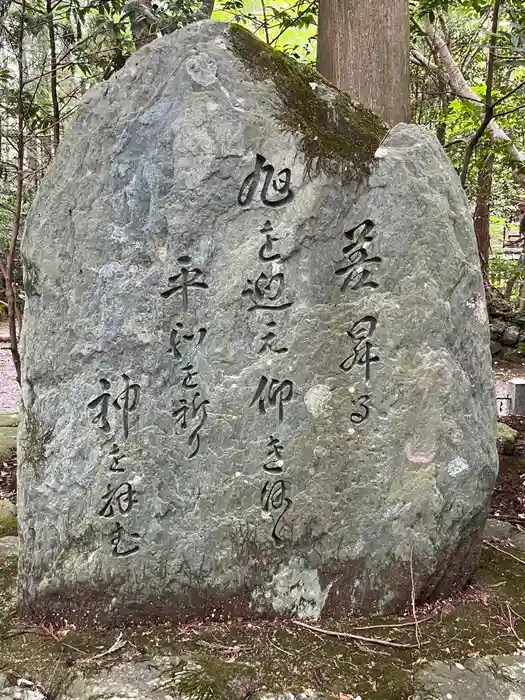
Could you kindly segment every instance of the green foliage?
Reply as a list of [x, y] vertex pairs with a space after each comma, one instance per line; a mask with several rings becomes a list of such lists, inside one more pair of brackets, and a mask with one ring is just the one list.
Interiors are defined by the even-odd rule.
[[255, 2], [247, 2], [243, 0], [218, 0], [214, 18], [227, 20], [243, 25], [267, 43], [290, 55], [297, 60], [315, 62], [316, 50], [316, 37], [318, 6], [318, 0], [283, 0], [278, 3], [272, 3], [267, 0], [259, 0]]
[[510, 279], [515, 278], [515, 282], [512, 292], [512, 296], [511, 300], [517, 298], [519, 294], [519, 287], [523, 277], [523, 271], [520, 267], [520, 261], [517, 259], [512, 259], [499, 254], [490, 259], [490, 281], [493, 287], [497, 288], [504, 292]]
[[512, 275], [518, 271], [519, 267], [519, 261], [516, 259], [511, 259], [502, 255], [498, 255], [493, 258], [491, 266], [491, 272], [497, 279], [508, 280]]

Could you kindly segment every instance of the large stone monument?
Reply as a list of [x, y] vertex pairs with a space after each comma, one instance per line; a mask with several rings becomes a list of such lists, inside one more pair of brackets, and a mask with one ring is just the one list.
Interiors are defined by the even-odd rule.
[[412, 582], [418, 600], [449, 593], [472, 575], [497, 466], [488, 328], [474, 236], [466, 201], [457, 177], [435, 138], [420, 127], [400, 125], [391, 130], [309, 69], [273, 52], [241, 29], [204, 21], [143, 47], [111, 80], [89, 91], [66, 135], [30, 214], [22, 246], [27, 301], [23, 341], [23, 422], [19, 438], [20, 590], [22, 608], [36, 616], [55, 613], [88, 620], [135, 615], [159, 616], [293, 614], [308, 617], [351, 611], [395, 610], [410, 601]]

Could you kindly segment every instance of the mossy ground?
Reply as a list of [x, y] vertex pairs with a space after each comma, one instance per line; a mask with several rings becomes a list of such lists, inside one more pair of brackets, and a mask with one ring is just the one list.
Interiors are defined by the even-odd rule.
[[[417, 612], [420, 618], [430, 618], [419, 625], [421, 648], [400, 649], [332, 638], [300, 628], [290, 621], [241, 623], [237, 622], [211, 624], [144, 626], [122, 630], [127, 645], [116, 653], [86, 664], [87, 659], [108, 649], [117, 637], [117, 631], [29, 628], [17, 618], [13, 600], [17, 565], [12, 559], [0, 571], [0, 670], [40, 682], [44, 688], [55, 688], [78, 667], [85, 673], [115, 662], [158, 655], [176, 655], [183, 661], [174, 669], [173, 682], [198, 698], [214, 698], [218, 700], [239, 700], [261, 691], [316, 689], [331, 697], [340, 693], [359, 694], [366, 700], [407, 700], [411, 691], [411, 676], [415, 667], [427, 660], [459, 661], [469, 656], [511, 652], [522, 647], [521, 638], [525, 638], [525, 565], [494, 549], [485, 547], [474, 583], [464, 596]], [[411, 614], [400, 618], [323, 620], [322, 627], [411, 644], [417, 643], [414, 626], [356, 629], [362, 627], [411, 623]], [[189, 660], [201, 666], [198, 671], [184, 670], [184, 663]]]
[[0, 537], [9, 536], [16, 536], [18, 531], [17, 521], [17, 517], [8, 517], [0, 519]]

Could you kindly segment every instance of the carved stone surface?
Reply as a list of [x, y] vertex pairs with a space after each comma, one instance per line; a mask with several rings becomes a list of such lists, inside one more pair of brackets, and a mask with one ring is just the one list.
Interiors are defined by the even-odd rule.
[[436, 139], [420, 127], [399, 125], [384, 138], [384, 126], [305, 68], [295, 67], [226, 25], [204, 22], [158, 40], [131, 57], [118, 75], [88, 93], [37, 196], [23, 241], [27, 301], [23, 340], [23, 413], [19, 444], [20, 593], [23, 606], [37, 616], [64, 612], [68, 618], [156, 616], [296, 614], [307, 618], [356, 610], [393, 610], [411, 601], [411, 569], [417, 598], [425, 599], [464, 584], [476, 563], [478, 542], [497, 468], [488, 325], [472, 223], [459, 181]]

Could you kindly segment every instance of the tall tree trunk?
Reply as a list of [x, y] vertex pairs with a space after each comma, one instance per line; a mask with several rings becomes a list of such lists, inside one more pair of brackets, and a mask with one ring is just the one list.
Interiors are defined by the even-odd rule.
[[[504, 294], [504, 298], [509, 301], [511, 301], [512, 294], [514, 290], [515, 285], [520, 276], [520, 270], [519, 270], [512, 274], [509, 278], [505, 286]], [[522, 268], [523, 267], [520, 262], [520, 269]]]
[[436, 135], [441, 144], [444, 146], [446, 142], [447, 130], [447, 122], [446, 118], [450, 101], [447, 91], [447, 84], [442, 75], [438, 74], [437, 78], [438, 82], [440, 96], [441, 108], [436, 129]]
[[482, 122], [468, 143], [465, 152], [460, 177], [462, 186], [466, 187], [469, 167], [474, 151], [488, 126], [492, 120], [494, 113], [493, 89], [497, 50], [497, 34], [498, 30], [499, 16], [502, 0], [495, 0], [494, 5], [488, 56], [487, 59], [486, 95], [485, 102], [485, 111]]
[[484, 280], [488, 280], [488, 264], [490, 252], [490, 217], [492, 186], [492, 174], [494, 159], [494, 155], [491, 151], [484, 160], [478, 172], [476, 204], [474, 214], [474, 226], [476, 234], [478, 246], [478, 251]]
[[46, 18], [49, 36], [50, 54], [50, 84], [52, 108], [53, 120], [53, 141], [54, 153], [57, 150], [60, 139], [60, 114], [57, 90], [57, 67], [56, 44], [52, 0], [46, 0]]
[[[519, 295], [518, 312], [521, 313], [525, 310], [525, 278], [521, 283]], [[525, 270], [525, 265], [522, 265], [521, 270], [522, 277], [524, 276]]]
[[410, 104], [409, 21], [408, 0], [319, 0], [319, 15], [317, 68], [322, 75], [352, 97], [381, 116], [388, 124], [410, 121]]
[[26, 191], [30, 199], [36, 194], [40, 179], [40, 169], [41, 171], [39, 156], [40, 146], [38, 138], [34, 135], [31, 135], [30, 142], [26, 144], [26, 164], [27, 168], [26, 179]]
[[17, 110], [17, 157], [16, 190], [14, 208], [14, 214], [9, 245], [5, 258], [0, 259], [0, 270], [4, 278], [5, 284], [11, 352], [18, 382], [21, 383], [21, 365], [18, 344], [18, 335], [17, 320], [18, 316], [16, 283], [14, 278], [15, 270], [15, 260], [19, 235], [21, 230], [24, 189], [25, 136], [24, 123], [24, 64], [25, 8], [25, 0], [21, 0], [20, 20], [16, 60], [18, 71]]

